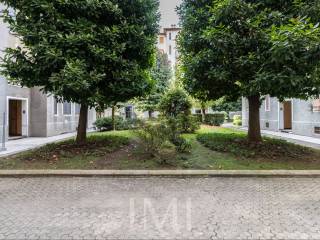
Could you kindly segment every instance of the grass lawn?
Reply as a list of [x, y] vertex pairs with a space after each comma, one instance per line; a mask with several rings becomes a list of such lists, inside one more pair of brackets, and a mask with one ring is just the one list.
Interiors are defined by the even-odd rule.
[[198, 134], [187, 134], [183, 136], [189, 140], [192, 146], [192, 151], [189, 153], [176, 153], [169, 150], [164, 155], [166, 160], [163, 164], [163, 162], [144, 153], [134, 132], [130, 131], [107, 132], [90, 134], [86, 145], [78, 146], [71, 140], [47, 145], [38, 149], [13, 156], [4, 158], [0, 158], [0, 169], [231, 169], [320, 169], [320, 151], [299, 146], [283, 141], [267, 138], [264, 139], [264, 143], [259, 145], [251, 145], [245, 141], [245, 133], [234, 130], [214, 127], [204, 127], [196, 133]]

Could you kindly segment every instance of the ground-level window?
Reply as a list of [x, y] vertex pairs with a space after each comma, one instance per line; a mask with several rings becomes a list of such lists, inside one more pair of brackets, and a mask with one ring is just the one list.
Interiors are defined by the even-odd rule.
[[63, 114], [66, 115], [71, 115], [71, 103], [66, 101], [63, 103]]
[[80, 109], [81, 105], [77, 103], [75, 105], [75, 114], [78, 115], [80, 114]]
[[54, 115], [58, 115], [58, 101], [54, 96]]
[[159, 39], [160, 44], [163, 44], [164, 42], [164, 37], [162, 36], [160, 36], [160, 41]]
[[270, 111], [270, 95], [266, 95], [265, 98], [265, 111]]
[[201, 114], [201, 110], [200, 109], [196, 109], [195, 112], [197, 114]]
[[172, 53], [172, 46], [170, 44], [169, 49], [169, 55], [173, 54]]

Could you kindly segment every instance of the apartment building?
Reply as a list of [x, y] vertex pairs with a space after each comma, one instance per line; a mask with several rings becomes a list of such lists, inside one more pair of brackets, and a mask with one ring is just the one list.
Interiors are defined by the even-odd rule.
[[[75, 131], [77, 127], [80, 107], [78, 104], [65, 102], [61, 103], [57, 102], [54, 96], [49, 94], [44, 94], [38, 87], [32, 88], [27, 88], [10, 84], [4, 76], [0, 76], [0, 140], [2, 143], [3, 137], [3, 129], [5, 129], [5, 140], [10, 140], [23, 137], [47, 137]], [[3, 57], [3, 50], [8, 47], [15, 47], [19, 44], [16, 38], [10, 34], [7, 25], [1, 21], [0, 26], [0, 57]], [[88, 128], [93, 127], [93, 123], [96, 118], [96, 113], [94, 109], [89, 110], [89, 117]]]

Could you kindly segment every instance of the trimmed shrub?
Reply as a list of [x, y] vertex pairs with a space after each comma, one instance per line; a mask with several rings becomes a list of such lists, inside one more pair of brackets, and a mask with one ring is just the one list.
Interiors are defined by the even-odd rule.
[[194, 119], [195, 118], [197, 122], [202, 123], [202, 114], [193, 114]]
[[216, 113], [212, 114], [206, 114], [205, 121], [208, 125], [219, 126], [220, 126], [224, 123], [225, 119], [225, 114], [223, 113]]
[[242, 126], [242, 116], [240, 115], [235, 115], [233, 118], [233, 125], [238, 126]]
[[[142, 120], [138, 119], [129, 119], [125, 120], [121, 117], [119, 116], [115, 116], [115, 124], [116, 130], [127, 130], [139, 128], [143, 122]], [[97, 119], [94, 125], [99, 131], [109, 131], [113, 130], [112, 118], [110, 117], [105, 117]]]

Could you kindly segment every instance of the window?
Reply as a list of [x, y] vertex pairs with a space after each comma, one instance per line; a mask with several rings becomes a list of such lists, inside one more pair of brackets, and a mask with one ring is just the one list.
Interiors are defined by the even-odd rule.
[[58, 115], [58, 102], [56, 98], [54, 96], [54, 115]]
[[196, 109], [195, 112], [197, 114], [201, 114], [202, 113], [200, 109]]
[[129, 106], [125, 108], [125, 111], [126, 119], [132, 119], [132, 108], [133, 107]]
[[169, 34], [169, 40], [173, 39], [172, 38], [172, 34], [170, 32]]
[[164, 38], [165, 37], [161, 36], [159, 41], [161, 45], [162, 44], [164, 43]]
[[63, 104], [63, 114], [66, 115], [71, 115], [71, 103], [70, 102], [66, 102], [66, 100]]
[[270, 95], [266, 95], [265, 98], [265, 111], [270, 111]]
[[173, 54], [172, 53], [172, 47], [173, 46], [169, 45], [169, 55]]
[[78, 115], [80, 114], [80, 109], [81, 105], [77, 103], [75, 105], [75, 114]]
[[313, 105], [312, 106], [313, 112], [320, 112], [320, 99], [317, 99], [313, 101]]

